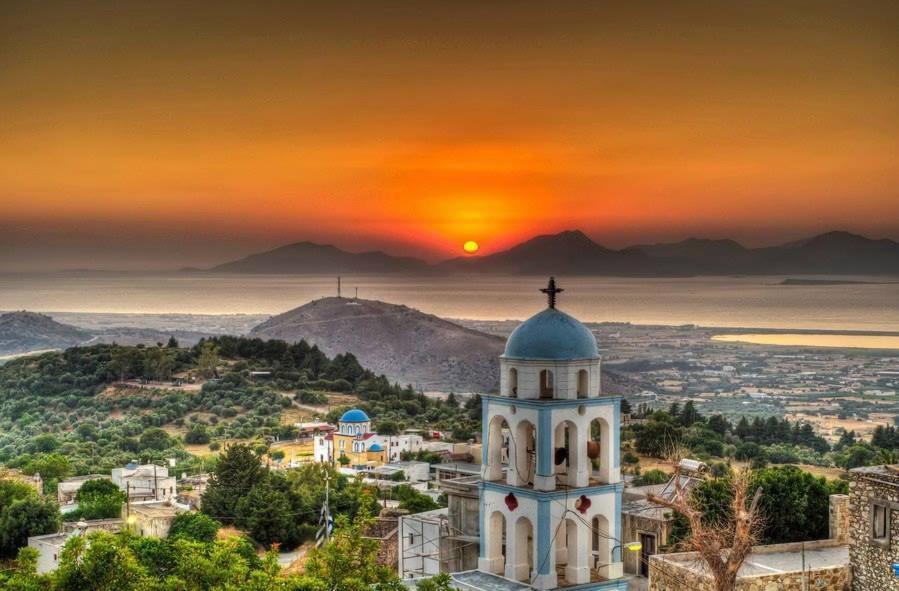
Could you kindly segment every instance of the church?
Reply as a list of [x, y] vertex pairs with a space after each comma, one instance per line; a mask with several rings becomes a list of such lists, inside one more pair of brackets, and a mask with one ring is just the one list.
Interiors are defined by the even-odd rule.
[[582, 591], [625, 590], [622, 557], [623, 548], [621, 511], [623, 487], [620, 468], [620, 397], [601, 394], [600, 357], [595, 337], [587, 327], [555, 306], [561, 291], [551, 277], [545, 292], [549, 306], [517, 327], [510, 336], [500, 360], [500, 394], [483, 397], [482, 474], [480, 485], [480, 553], [477, 570], [453, 574], [454, 587], [474, 591], [577, 589]]

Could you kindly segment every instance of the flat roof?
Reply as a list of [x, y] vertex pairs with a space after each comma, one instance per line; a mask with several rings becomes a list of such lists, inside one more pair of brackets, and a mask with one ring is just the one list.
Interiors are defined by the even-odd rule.
[[452, 578], [455, 582], [473, 589], [477, 589], [485, 591], [531, 591], [534, 587], [496, 575], [483, 572], [481, 571], [473, 570], [450, 574]]

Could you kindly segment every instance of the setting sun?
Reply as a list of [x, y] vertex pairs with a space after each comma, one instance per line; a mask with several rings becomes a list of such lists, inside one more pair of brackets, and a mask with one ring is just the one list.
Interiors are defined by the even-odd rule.
[[465, 242], [463, 246], [463, 250], [469, 254], [473, 254], [477, 252], [479, 248], [479, 246], [477, 242], [469, 240], [470, 241]]

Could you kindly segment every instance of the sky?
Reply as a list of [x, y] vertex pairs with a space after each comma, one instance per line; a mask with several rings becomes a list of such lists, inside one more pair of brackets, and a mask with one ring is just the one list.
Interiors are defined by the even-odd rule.
[[893, 1], [651, 2], [352, 1], [338, 2], [10, 2], [0, 3], [0, 270], [79, 268], [172, 268], [209, 265], [301, 239], [331, 243], [353, 250], [381, 249], [435, 260], [461, 254], [464, 241], [479, 241], [482, 253], [495, 252], [534, 235], [578, 228], [608, 247], [700, 237], [730, 237], [750, 246], [781, 243], [835, 228], [899, 240], [899, 3]]

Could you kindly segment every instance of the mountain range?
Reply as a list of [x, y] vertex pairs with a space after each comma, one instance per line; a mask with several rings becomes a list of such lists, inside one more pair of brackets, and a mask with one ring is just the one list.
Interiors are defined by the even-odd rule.
[[660, 276], [803, 274], [874, 275], [899, 275], [899, 243], [888, 239], [873, 239], [843, 231], [834, 231], [778, 246], [747, 248], [734, 241], [693, 238], [674, 243], [640, 244], [617, 250], [604, 247], [577, 229], [554, 234], [538, 236], [503, 251], [488, 255], [459, 257], [433, 264], [411, 257], [398, 257], [379, 251], [352, 253], [331, 245], [301, 242], [252, 255], [208, 269], [213, 272], [275, 274], [403, 273], [418, 274], [485, 273], [535, 275], [556, 274], [565, 275]]

